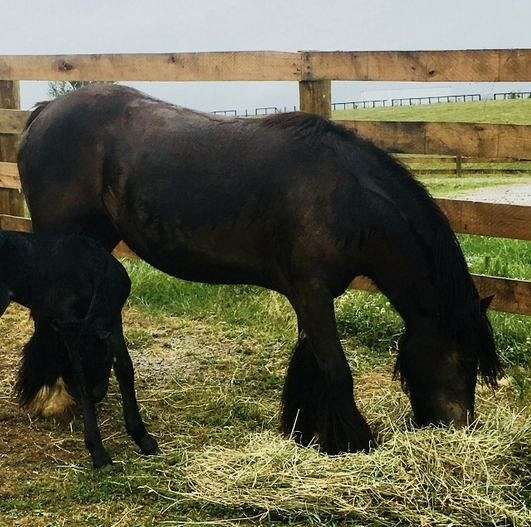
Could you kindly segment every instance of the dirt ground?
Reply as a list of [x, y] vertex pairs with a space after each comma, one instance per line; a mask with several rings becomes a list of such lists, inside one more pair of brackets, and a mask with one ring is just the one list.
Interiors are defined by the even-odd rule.
[[531, 182], [527, 183], [511, 185], [506, 185], [494, 187], [473, 190], [464, 194], [459, 196], [460, 199], [498, 203], [531, 206]]

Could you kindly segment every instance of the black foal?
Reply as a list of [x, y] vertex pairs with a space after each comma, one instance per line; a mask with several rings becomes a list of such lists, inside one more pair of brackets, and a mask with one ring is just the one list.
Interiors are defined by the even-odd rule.
[[125, 423], [128, 432], [144, 454], [153, 454], [158, 451], [157, 443], [147, 431], [140, 415], [134, 389], [134, 370], [122, 332], [121, 311], [130, 291], [130, 280], [123, 266], [94, 240], [76, 235], [42, 235], [3, 231], [0, 235], [0, 315], [4, 313], [10, 302], [14, 301], [30, 309], [35, 323], [35, 331], [24, 350], [16, 388], [21, 405], [31, 411], [46, 415], [59, 412], [76, 399], [83, 409], [85, 443], [91, 455], [94, 467], [101, 468], [111, 464], [112, 460], [103, 445], [97, 421], [96, 404], [106, 395], [112, 366], [118, 381], [122, 398]]

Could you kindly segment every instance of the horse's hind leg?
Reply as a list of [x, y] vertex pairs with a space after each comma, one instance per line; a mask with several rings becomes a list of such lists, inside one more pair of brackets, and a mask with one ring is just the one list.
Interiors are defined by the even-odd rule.
[[115, 357], [114, 370], [119, 384], [122, 400], [124, 419], [127, 431], [130, 436], [138, 446], [143, 454], [155, 454], [159, 452], [156, 440], [149, 434], [141, 417], [136, 398], [134, 382], [134, 369], [126, 344], [123, 334], [121, 320], [119, 321], [109, 338], [109, 345], [112, 346], [112, 350]]
[[369, 426], [357, 408], [354, 400], [352, 375], [337, 333], [332, 295], [323, 287], [307, 287], [292, 294], [290, 300], [297, 314], [299, 325], [299, 340], [289, 366], [283, 394], [282, 428], [285, 435], [293, 435], [298, 442], [305, 445], [315, 438], [323, 450], [330, 454], [363, 450], [367, 451], [374, 442]]

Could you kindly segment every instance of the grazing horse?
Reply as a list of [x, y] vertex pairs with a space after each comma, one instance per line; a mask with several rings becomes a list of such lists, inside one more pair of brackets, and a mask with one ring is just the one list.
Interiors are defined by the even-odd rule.
[[147, 431], [140, 415], [135, 395], [133, 366], [122, 333], [121, 311], [130, 291], [130, 280], [123, 266], [97, 242], [90, 238], [77, 235], [32, 234], [2, 231], [0, 235], [0, 317], [12, 300], [30, 309], [35, 323], [35, 332], [24, 348], [16, 388], [20, 404], [34, 414], [63, 413], [78, 399], [83, 409], [85, 443], [91, 455], [94, 467], [101, 468], [111, 464], [111, 459], [103, 446], [97, 420], [95, 403], [103, 399], [107, 391], [110, 371], [113, 366], [121, 391], [126, 429], [143, 453], [149, 454], [157, 452], [157, 444]]
[[121, 239], [144, 260], [166, 273], [186, 280], [223, 284], [251, 283], [285, 294], [297, 314], [299, 338], [288, 368], [283, 394], [282, 431], [304, 445], [316, 438], [322, 449], [331, 454], [369, 449], [374, 440], [369, 426], [355, 404], [352, 376], [337, 333], [333, 302], [358, 274], [370, 277], [402, 316], [406, 326], [396, 365], [409, 392], [416, 421], [421, 425], [436, 423], [465, 425], [473, 416], [477, 370], [494, 386], [500, 368], [488, 319], [449, 223], [425, 190], [401, 164], [380, 149], [330, 121], [298, 112], [253, 119], [227, 118], [194, 111], [157, 100], [129, 87], [116, 86], [89, 86], [52, 102], [39, 104], [29, 118], [19, 153], [19, 172], [36, 232], [80, 232], [98, 239], [110, 251]]

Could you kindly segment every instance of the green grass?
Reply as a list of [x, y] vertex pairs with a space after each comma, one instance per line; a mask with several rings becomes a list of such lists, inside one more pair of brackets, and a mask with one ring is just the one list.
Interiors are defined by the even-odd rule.
[[[195, 526], [207, 521], [219, 526], [231, 518], [246, 516], [248, 510], [188, 499], [190, 460], [201, 463], [203, 448], [225, 449], [235, 455], [250, 442], [250, 437], [264, 438], [277, 432], [279, 400], [287, 363], [296, 334], [295, 318], [287, 301], [278, 294], [255, 287], [212, 286], [176, 280], [139, 261], [126, 263], [134, 284], [125, 317], [126, 336], [137, 371], [137, 387], [144, 417], [161, 445], [163, 456], [148, 459], [138, 456], [123, 429], [117, 386], [113, 383], [100, 420], [105, 443], [117, 464], [112, 474], [94, 473], [89, 467], [79, 418], [71, 428], [40, 420], [29, 422], [10, 401], [11, 382], [2, 379], [11, 369], [0, 366], [0, 400], [10, 404], [0, 405], [0, 420], [6, 440], [0, 452], [0, 484], [0, 525], [23, 527], [132, 525], [148, 527], [180, 521]], [[408, 405], [396, 382], [390, 380], [398, 337], [403, 323], [383, 296], [350, 291], [336, 302], [338, 325], [345, 352], [355, 373], [361, 405], [366, 405], [375, 389], [390, 394], [378, 411], [408, 435]], [[511, 401], [515, 412], [523, 411], [531, 401], [531, 383], [527, 369], [530, 352], [531, 319], [491, 313], [500, 351], [509, 368]], [[0, 319], [0, 336], [10, 335], [13, 325], [27, 333], [29, 326], [25, 312], [13, 320], [12, 310]], [[500, 258], [521, 259], [521, 247], [488, 248], [479, 244], [464, 249], [480, 256], [481, 251], [499, 252]], [[309, 525], [314, 517], [298, 511], [299, 519], [273, 514], [265, 524]], [[274, 465], [286, 457], [286, 467], [296, 471], [297, 450], [281, 442]], [[438, 448], [429, 436], [413, 435], [410, 440], [429, 443], [433, 456]], [[477, 268], [488, 269], [493, 263], [478, 259]], [[332, 465], [324, 460], [323, 471], [333, 470]], [[400, 416], [392, 413], [399, 398]], [[339, 517], [329, 525], [344, 525]], [[14, 344], [4, 343], [3, 347], [10, 351]], [[325, 484], [325, 480], [313, 479], [314, 483]], [[309, 454], [315, 464], [319, 458]], [[378, 525], [365, 522], [364, 527]]]
[[521, 99], [523, 100], [490, 101], [459, 103], [452, 103], [416, 106], [349, 110], [333, 112], [333, 118], [339, 120], [408, 121], [445, 122], [468, 122], [502, 124], [508, 124], [531, 125], [531, 99]]

